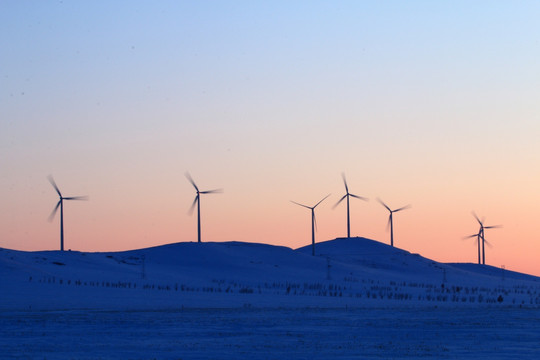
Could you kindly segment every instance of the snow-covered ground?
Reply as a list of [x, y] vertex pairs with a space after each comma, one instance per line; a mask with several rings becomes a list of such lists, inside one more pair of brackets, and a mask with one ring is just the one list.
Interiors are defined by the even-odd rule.
[[540, 312], [535, 309], [515, 309], [507, 307], [471, 308], [443, 308], [426, 307], [422, 308], [319, 309], [297, 308], [245, 309], [192, 309], [165, 311], [99, 311], [93, 310], [14, 312], [0, 312], [0, 358], [5, 359], [288, 359], [392, 359], [417, 358], [452, 359], [538, 359], [540, 355]]
[[311, 246], [298, 249], [251, 243], [180, 243], [139, 250], [111, 253], [91, 253], [48, 251], [30, 253], [0, 248], [0, 358], [297, 358], [400, 358], [426, 356], [438, 358], [505, 358], [520, 357], [539, 358], [540, 332], [540, 279], [533, 276], [475, 264], [443, 264], [365, 238], [335, 239], [317, 245], [317, 256], [311, 256]]
[[39, 310], [84, 309], [111, 310], [123, 309], [142, 310], [172, 309], [191, 307], [328, 307], [433, 306], [478, 306], [489, 305], [540, 306], [540, 278], [479, 264], [442, 264], [378, 242], [362, 238], [350, 238], [324, 242], [317, 245], [317, 256], [311, 256], [311, 247], [296, 249], [261, 244], [232, 242], [222, 243], [179, 243], [138, 250], [112, 253], [86, 253], [67, 251], [22, 252], [0, 248], [0, 310]]

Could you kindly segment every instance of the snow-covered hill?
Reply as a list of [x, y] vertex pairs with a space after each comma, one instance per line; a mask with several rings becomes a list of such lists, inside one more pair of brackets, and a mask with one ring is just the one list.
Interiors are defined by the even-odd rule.
[[0, 309], [163, 309], [187, 307], [307, 307], [334, 307], [443, 305], [458, 306], [498, 305], [537, 306], [540, 302], [540, 279], [532, 276], [475, 264], [444, 264], [365, 238], [341, 238], [317, 244], [315, 256], [311, 256], [311, 245], [295, 250], [285, 247], [251, 243], [230, 242], [220, 243], [179, 243], [132, 251], [108, 253], [91, 253], [50, 251], [28, 252], [0, 249]]

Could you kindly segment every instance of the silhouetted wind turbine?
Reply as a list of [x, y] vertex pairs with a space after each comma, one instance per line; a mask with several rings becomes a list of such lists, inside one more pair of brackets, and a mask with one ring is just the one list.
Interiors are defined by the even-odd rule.
[[64, 197], [61, 193], [52, 176], [49, 174], [48, 179], [58, 194], [60, 199], [49, 217], [49, 221], [52, 221], [59, 207], [60, 209], [60, 250], [64, 252], [64, 237], [63, 214], [63, 200], [88, 200], [87, 196]]
[[192, 214], [194, 209], [195, 205], [197, 205], [197, 209], [198, 221], [197, 225], [198, 233], [198, 241], [200, 244], [201, 240], [201, 228], [200, 205], [200, 195], [203, 194], [222, 193], [223, 191], [222, 189], [218, 189], [205, 191], [199, 191], [199, 189], [192, 178], [191, 178], [190, 174], [186, 172], [185, 175], [186, 177], [194, 187], [196, 191], [197, 194], [191, 207], [190, 208], [189, 213]]
[[391, 237], [391, 245], [393, 248], [393, 214], [397, 212], [411, 208], [410, 204], [400, 208], [393, 210], [390, 209], [382, 200], [378, 198], [377, 200], [390, 212], [389, 217], [387, 225], [387, 230], [389, 226], [390, 227]]
[[472, 213], [480, 225], [480, 227], [479, 234], [482, 240], [482, 264], [485, 265], [485, 243], [486, 243], [490, 244], [485, 240], [485, 229], [490, 229], [499, 228], [503, 227], [500, 225], [488, 226], [484, 226], [483, 223], [484, 219], [480, 220], [477, 215], [474, 212]]
[[342, 175], [346, 191], [346, 194], [335, 204], [333, 208], [337, 207], [340, 203], [341, 202], [346, 198], [347, 202], [347, 237], [350, 238], [350, 217], [349, 198], [351, 197], [359, 199], [366, 201], [369, 199], [349, 193], [349, 191], [345, 175], [343, 172]]
[[469, 235], [471, 236], [467, 236], [463, 239], [473, 238], [475, 237], [477, 238], [478, 254], [478, 264], [481, 264], [481, 233], [483, 232], [479, 231], [477, 234]]
[[294, 201], [290, 201], [293, 203], [311, 210], [312, 220], [312, 227], [311, 225], [312, 231], [312, 254], [314, 257], [315, 253], [315, 240], [316, 220], [314, 210], [320, 203], [330, 196], [330, 194], [329, 194], [312, 207], [298, 203]]

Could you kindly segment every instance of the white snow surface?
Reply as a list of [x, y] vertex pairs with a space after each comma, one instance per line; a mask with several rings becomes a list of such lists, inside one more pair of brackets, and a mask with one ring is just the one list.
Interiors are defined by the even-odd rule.
[[476, 264], [444, 264], [365, 238], [342, 238], [317, 244], [315, 257], [311, 255], [311, 245], [298, 249], [252, 243], [179, 243], [125, 252], [91, 253], [50, 251], [24, 252], [0, 248], [0, 359], [239, 359], [342, 359], [419, 358], [479, 359], [540, 358], [540, 279], [533, 276]]

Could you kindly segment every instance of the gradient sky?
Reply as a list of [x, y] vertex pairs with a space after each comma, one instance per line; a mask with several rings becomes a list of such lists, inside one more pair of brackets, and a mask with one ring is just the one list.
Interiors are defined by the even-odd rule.
[[201, 189], [224, 188], [224, 193], [202, 197], [203, 241], [246, 241], [298, 247], [311, 243], [309, 210], [292, 204], [292, 200], [312, 206], [328, 193], [333, 194], [317, 208], [318, 241], [346, 236], [346, 207], [331, 208], [344, 193], [341, 173], [346, 172], [351, 192], [370, 198], [370, 202], [351, 200], [351, 234], [390, 243], [386, 229], [387, 211], [375, 200], [378, 196], [395, 209], [410, 203], [413, 208], [395, 215], [395, 246], [442, 262], [477, 262], [475, 239], [461, 239], [478, 231], [473, 210], [490, 225], [503, 224], [504, 228], [487, 231], [486, 263], [540, 276], [540, 230], [537, 217], [540, 200], [540, 3], [536, 1], [181, 1], [5, 1], [0, 2], [0, 247], [22, 250], [59, 249], [59, 218], [46, 221], [58, 198], [46, 177], [51, 173], [65, 196], [88, 195], [91, 201], [65, 203], [65, 249], [88, 251], [126, 250], [182, 241], [196, 241], [196, 217], [186, 214], [196, 193], [183, 174], [188, 170]]

